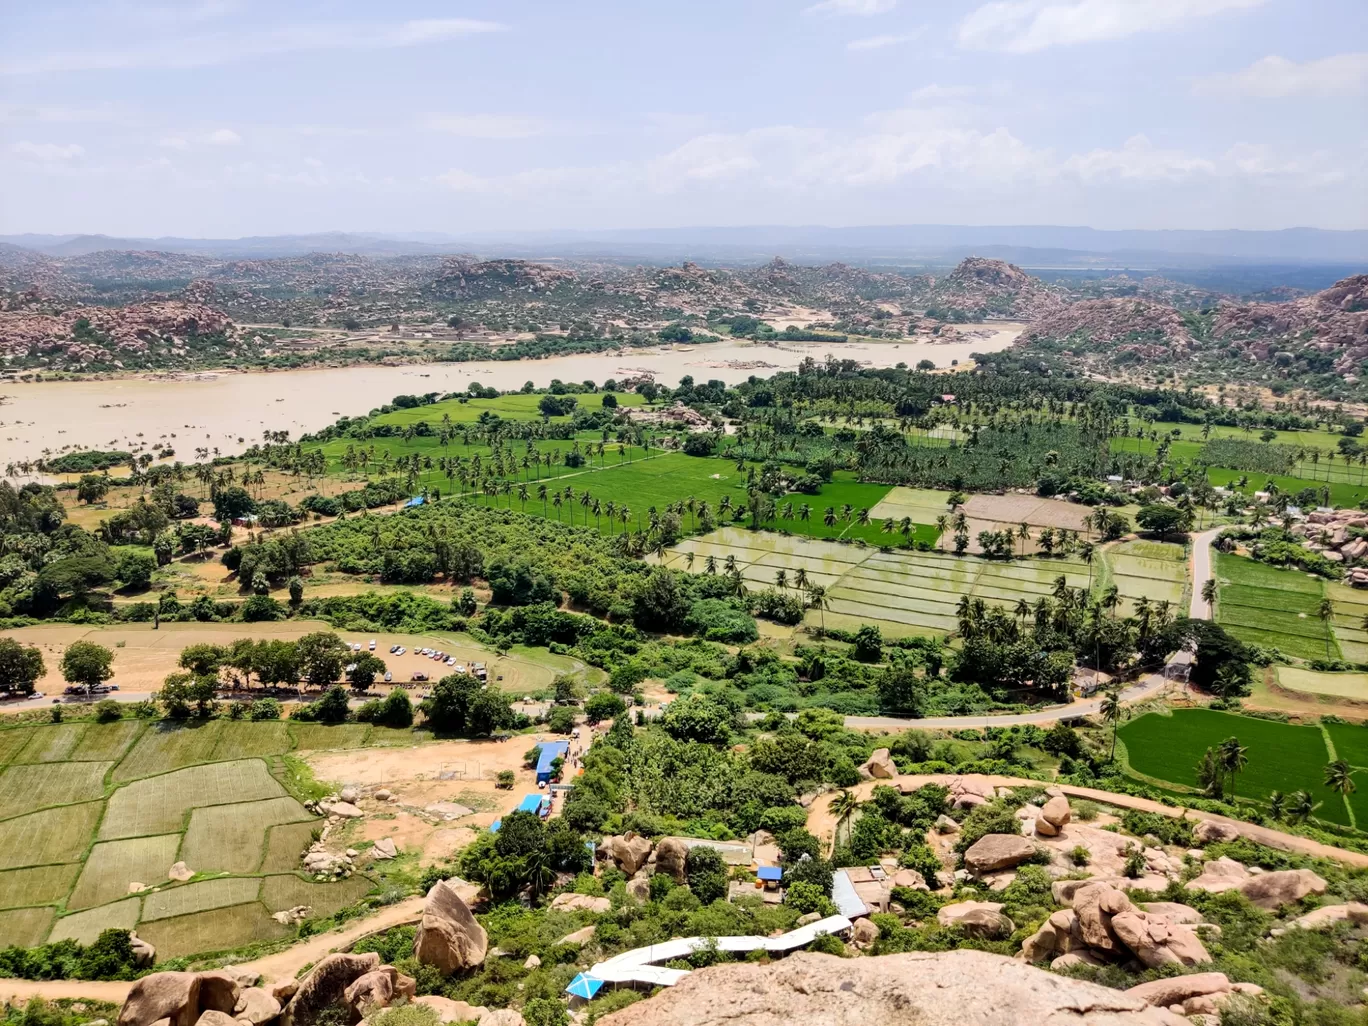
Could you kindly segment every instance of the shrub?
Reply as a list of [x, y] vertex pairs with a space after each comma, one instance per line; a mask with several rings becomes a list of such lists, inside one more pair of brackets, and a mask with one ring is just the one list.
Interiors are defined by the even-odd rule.
[[515, 774], [513, 770], [503, 770], [498, 773], [497, 778], [496, 787], [500, 789], [510, 790], [514, 787], [515, 779]]
[[103, 699], [95, 705], [94, 709], [97, 721], [101, 723], [106, 723], [122, 719], [122, 711], [118, 702], [112, 699]]

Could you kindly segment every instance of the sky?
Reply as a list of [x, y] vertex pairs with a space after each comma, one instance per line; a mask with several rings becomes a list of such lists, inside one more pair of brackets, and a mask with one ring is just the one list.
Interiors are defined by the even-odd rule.
[[1368, 4], [1362, 0], [577, 0], [330, 0], [46, 0], [0, 3], [0, 231], [230, 237], [339, 230], [437, 233], [773, 224], [1062, 224], [1112, 228], [1368, 228]]

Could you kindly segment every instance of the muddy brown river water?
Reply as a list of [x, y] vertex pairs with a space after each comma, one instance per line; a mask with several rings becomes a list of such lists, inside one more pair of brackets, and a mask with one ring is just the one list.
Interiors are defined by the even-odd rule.
[[654, 374], [662, 384], [673, 385], [686, 374], [698, 380], [719, 379], [731, 384], [797, 367], [806, 356], [822, 361], [828, 353], [879, 368], [931, 359], [940, 368], [968, 361], [972, 353], [1000, 351], [1020, 334], [1020, 324], [997, 324], [974, 329], [974, 337], [951, 343], [786, 343], [779, 348], [734, 341], [680, 348], [569, 356], [535, 361], [497, 361], [394, 366], [359, 366], [260, 373], [221, 372], [174, 378], [128, 378], [0, 385], [0, 472], [9, 463], [78, 448], [129, 450], [159, 441], [169, 441], [182, 461], [193, 462], [195, 448], [205, 447], [229, 456], [260, 440], [264, 431], [288, 431], [292, 437], [322, 428], [341, 415], [361, 415], [399, 395], [465, 390], [474, 382], [504, 390], [520, 388], [528, 380], [540, 388], [556, 378], [569, 382]]

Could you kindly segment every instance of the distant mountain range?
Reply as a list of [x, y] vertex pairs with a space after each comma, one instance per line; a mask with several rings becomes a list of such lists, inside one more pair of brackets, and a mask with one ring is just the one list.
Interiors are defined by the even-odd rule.
[[475, 253], [488, 257], [595, 258], [667, 263], [687, 259], [703, 262], [762, 262], [776, 255], [799, 261], [839, 260], [948, 266], [969, 255], [999, 258], [1032, 268], [1075, 269], [1194, 267], [1249, 264], [1308, 265], [1362, 265], [1368, 262], [1368, 232], [1296, 228], [1275, 231], [1105, 230], [1064, 226], [995, 226], [897, 225], [843, 227], [803, 226], [761, 226], [573, 231], [486, 232], [465, 234], [337, 232], [224, 239], [122, 238], [99, 235], [0, 235], [0, 242], [54, 257], [69, 257], [110, 250], [158, 251], [233, 259], [265, 259], [319, 252], [345, 252], [375, 257]]

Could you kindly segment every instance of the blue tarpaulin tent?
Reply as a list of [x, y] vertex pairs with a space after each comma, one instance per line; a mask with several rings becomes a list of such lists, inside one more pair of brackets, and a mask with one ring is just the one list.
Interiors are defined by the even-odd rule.
[[552, 776], [552, 764], [556, 758], [564, 758], [568, 750], [568, 742], [562, 741], [546, 742], [540, 745], [540, 754], [536, 769], [538, 783], [548, 783]]
[[[529, 812], [540, 815], [544, 814], [544, 810], [549, 804], [541, 794], [528, 794], [521, 801], [515, 811]], [[502, 819], [494, 822], [490, 827], [491, 833], [497, 833], [501, 827]]]
[[404, 508], [411, 508], [420, 506], [424, 504], [424, 498], [420, 496], [411, 498], [407, 503], [406, 501]]
[[603, 985], [603, 981], [583, 973], [576, 975], [566, 989], [566, 993], [589, 1001], [596, 995]]
[[782, 871], [779, 867], [769, 866], [760, 866], [757, 871], [757, 876], [759, 880], [768, 883], [778, 883], [782, 878]]

